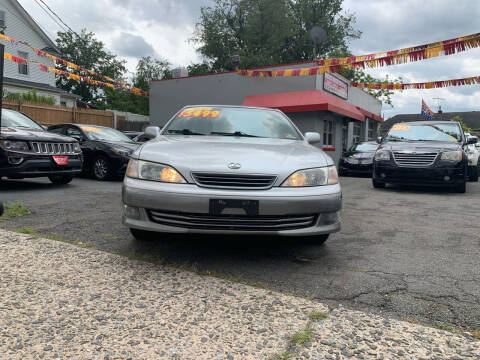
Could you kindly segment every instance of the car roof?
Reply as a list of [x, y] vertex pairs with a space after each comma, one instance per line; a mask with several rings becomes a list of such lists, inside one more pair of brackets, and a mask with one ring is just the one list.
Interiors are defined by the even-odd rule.
[[[55, 124], [50, 126], [50, 127], [57, 126], [63, 126], [67, 125], [78, 126], [83, 126], [94, 127], [103, 128], [114, 129], [109, 127], [92, 124], [88, 124], [72, 123], [64, 123], [60, 124]], [[114, 130], [116, 130], [115, 128]]]
[[186, 108], [195, 107], [213, 107], [232, 108], [237, 108], [250, 109], [265, 110], [281, 112], [280, 110], [272, 108], [258, 107], [251, 106], [235, 105], [229, 105], [211, 104], [199, 104], [195, 105], [187, 105], [183, 107], [182, 108], [182, 109]]
[[403, 122], [397, 124], [415, 125], [422, 125], [441, 124], [447, 124], [458, 123], [454, 121], [449, 121], [446, 120], [442, 121], [421, 121]]

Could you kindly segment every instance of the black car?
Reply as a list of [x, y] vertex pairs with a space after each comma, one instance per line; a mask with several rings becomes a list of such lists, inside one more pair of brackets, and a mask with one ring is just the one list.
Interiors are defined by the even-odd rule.
[[339, 163], [339, 175], [354, 174], [372, 174], [373, 168], [373, 160], [375, 152], [379, 145], [375, 142], [361, 142], [355, 144], [348, 150], [343, 153]]
[[45, 131], [43, 127], [27, 116], [14, 110], [2, 109], [0, 136], [0, 178], [5, 177], [12, 179], [17, 179], [41, 177], [48, 177], [53, 184], [68, 184], [76, 175], [82, 171], [82, 153], [78, 142], [74, 139]]
[[374, 158], [373, 185], [376, 189], [385, 187], [386, 183], [437, 186], [450, 187], [461, 193], [466, 192], [467, 170], [468, 161], [464, 148], [469, 143], [475, 143], [476, 139], [467, 140], [459, 123], [448, 121], [422, 121], [422, 122], [397, 123], [390, 129], [386, 137], [382, 139]]
[[49, 127], [49, 131], [68, 136], [78, 140], [82, 149], [84, 158], [84, 173], [88, 175], [92, 175], [99, 180], [105, 180], [110, 178], [124, 176], [130, 155], [140, 145], [134, 142], [120, 131], [111, 128], [94, 125], [80, 124], [62, 124]]

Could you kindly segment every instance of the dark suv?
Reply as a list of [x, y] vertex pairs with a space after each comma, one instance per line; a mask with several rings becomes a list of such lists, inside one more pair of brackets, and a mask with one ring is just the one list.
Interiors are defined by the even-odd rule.
[[468, 161], [464, 148], [469, 143], [475, 143], [476, 139], [467, 140], [459, 123], [448, 121], [421, 121], [395, 124], [384, 138], [380, 140], [380, 145], [375, 154], [373, 177], [372, 181], [375, 188], [384, 188], [386, 183], [437, 186], [450, 187], [461, 193], [466, 192], [467, 170]]
[[16, 179], [40, 177], [48, 177], [54, 184], [68, 184], [76, 174], [80, 173], [82, 169], [82, 153], [78, 142], [71, 138], [47, 132], [39, 124], [20, 112], [6, 109], [2, 109], [0, 136], [0, 178], [5, 177]]

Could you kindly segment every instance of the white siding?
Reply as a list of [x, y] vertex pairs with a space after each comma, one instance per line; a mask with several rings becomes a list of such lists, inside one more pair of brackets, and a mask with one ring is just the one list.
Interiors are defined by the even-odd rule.
[[[0, 10], [5, 11], [6, 30], [4, 34], [14, 39], [27, 42], [36, 48], [40, 49], [49, 46], [23, 16], [14, 6], [12, 2], [16, 0], [0, 0]], [[6, 59], [5, 64], [4, 76], [11, 78], [47, 84], [55, 87], [55, 74], [41, 71], [36, 64], [29, 64], [29, 75], [21, 75], [18, 71], [18, 64]], [[29, 59], [37, 61], [48, 66], [53, 66], [52, 62], [49, 58], [40, 57], [27, 46], [20, 44], [14, 44], [2, 42], [5, 46], [5, 51], [13, 55], [18, 56], [18, 51], [24, 51], [29, 53]]]

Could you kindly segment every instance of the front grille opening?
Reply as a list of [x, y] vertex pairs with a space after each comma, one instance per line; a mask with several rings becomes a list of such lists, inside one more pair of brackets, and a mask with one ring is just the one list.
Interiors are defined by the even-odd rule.
[[245, 175], [229, 174], [207, 173], [194, 172], [192, 175], [197, 185], [205, 187], [220, 188], [243, 189], [267, 189], [273, 186], [274, 181], [276, 180], [276, 176], [268, 175]]
[[261, 216], [251, 217], [243, 215], [222, 215], [216, 216], [205, 214], [199, 214], [176, 212], [168, 212], [156, 210], [147, 210], [151, 221], [159, 224], [176, 227], [204, 230], [223, 230], [246, 231], [273, 231], [299, 229], [314, 226], [317, 220], [317, 215], [313, 214], [301, 215], [269, 216]]
[[75, 154], [74, 147], [74, 143], [58, 143], [36, 142], [31, 142], [31, 147], [33, 151], [38, 154], [54, 155], [58, 155]]
[[398, 152], [393, 152], [395, 162], [400, 166], [411, 167], [423, 167], [432, 165], [435, 161], [439, 153], [430, 152], [420, 153]]

